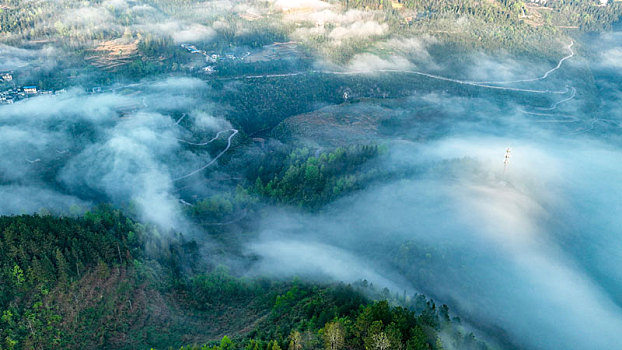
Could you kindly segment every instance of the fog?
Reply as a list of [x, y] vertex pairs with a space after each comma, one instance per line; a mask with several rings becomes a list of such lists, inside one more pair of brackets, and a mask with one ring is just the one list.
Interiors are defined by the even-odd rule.
[[[258, 252], [276, 252], [282, 249], [282, 236], [300, 235], [301, 242], [290, 242], [288, 246], [311, 244], [301, 251], [315, 251], [317, 244], [329, 245], [327, 260], [320, 253], [315, 256], [322, 262], [338, 261], [329, 268], [319, 267], [324, 272], [342, 280], [341, 266], [358, 265], [356, 258], [386, 264], [400, 264], [392, 254], [398, 245], [407, 241], [435, 247], [443, 256], [438, 265], [427, 265], [431, 273], [414, 284], [400, 284], [402, 288], [417, 288], [438, 298], [477, 321], [502, 327], [534, 348], [562, 349], [575, 348], [614, 348], [618, 340], [622, 317], [619, 298], [620, 278], [616, 269], [622, 256], [614, 246], [619, 245], [620, 223], [619, 217], [621, 188], [618, 180], [622, 174], [622, 166], [616, 163], [622, 153], [597, 143], [588, 145], [570, 141], [563, 144], [543, 143], [527, 139], [513, 139], [514, 151], [511, 165], [504, 176], [501, 159], [508, 139], [479, 136], [467, 138], [452, 137], [424, 146], [411, 144], [395, 146], [393, 155], [402, 158], [401, 152], [412, 153], [403, 158], [414, 158], [413, 166], [446, 159], [450, 164], [429, 172], [423, 178], [390, 183], [334, 204], [323, 216], [298, 216], [299, 228], [275, 236], [275, 227], [289, 227], [276, 218], [267, 219], [266, 229]], [[272, 266], [289, 267], [299, 274], [304, 263], [313, 273], [321, 263], [296, 254], [279, 254], [279, 261], [271, 254], [263, 253], [271, 263], [265, 270], [271, 270]], [[378, 283], [377, 269], [358, 276]], [[580, 149], [561, 160], [556, 155], [568, 149]], [[419, 266], [399, 266], [404, 275], [411, 276], [409, 269], [418, 270]], [[592, 269], [599, 269], [611, 278], [602, 281]], [[335, 255], [332, 246], [345, 250], [344, 254]], [[582, 239], [578, 248], [573, 240]], [[584, 256], [586, 251], [591, 251], [590, 257]]]
[[[433, 106], [441, 117], [432, 121], [421, 121], [413, 127], [388, 131], [379, 141], [389, 145], [389, 153], [378, 166], [390, 173], [413, 173], [419, 175], [385, 181], [334, 203], [318, 214], [276, 212], [264, 219], [261, 237], [248, 245], [249, 252], [263, 257], [252, 274], [281, 273], [314, 277], [318, 274], [331, 276], [335, 281], [364, 279], [397, 291], [421, 291], [448, 305], [458, 315], [483, 329], [501, 328], [509, 335], [501, 342], [522, 348], [543, 349], [613, 349], [622, 341], [622, 274], [619, 268], [621, 263], [622, 211], [622, 149], [619, 141], [620, 75], [611, 71], [616, 64], [612, 58], [622, 43], [606, 33], [598, 46], [579, 48], [583, 53], [590, 49], [595, 60], [590, 67], [598, 78], [597, 86], [607, 92], [597, 103], [599, 107], [586, 113], [584, 107], [595, 104], [588, 92], [567, 93], [562, 96], [546, 96], [550, 103], [484, 93], [475, 99], [436, 93], [415, 96], [395, 103], [393, 109], [414, 118], [417, 109]], [[508, 57], [491, 63], [487, 58], [470, 75], [482, 79], [511, 80], [537, 78], [549, 69], [543, 64], [526, 63], [531, 69], [521, 75], [515, 67], [523, 65], [519, 58]], [[568, 61], [546, 81], [521, 86], [528, 88], [572, 86], [573, 75], [586, 61]], [[504, 166], [504, 152], [510, 146], [510, 163]], [[376, 58], [367, 59], [368, 66], [380, 69]], [[427, 129], [428, 124], [438, 124], [436, 128]]]
[[24, 69], [30, 66], [36, 66], [45, 70], [51, 70], [56, 66], [55, 57], [59, 52], [51, 46], [46, 46], [40, 49], [24, 49], [6, 45], [0, 43], [0, 71], [9, 71], [19, 69]]
[[[254, 232], [230, 232], [242, 245], [240, 256], [222, 258], [244, 268], [241, 274], [282, 278], [301, 276], [311, 280], [355, 282], [364, 279], [394, 292], [424, 293], [478, 330], [478, 336], [521, 349], [615, 349], [622, 343], [622, 160], [622, 90], [621, 85], [622, 37], [619, 32], [602, 34], [558, 43], [555, 59], [539, 61], [502, 52], [476, 52], [451, 65], [436, 54], [441, 40], [425, 35], [410, 37], [391, 35], [377, 13], [352, 10], [343, 12], [328, 2], [279, 0], [262, 3], [207, 2], [174, 16], [148, 5], [115, 0], [65, 13], [56, 29], [81, 32], [125, 29], [112, 20], [114, 11], [131, 11], [140, 15], [131, 29], [172, 38], [173, 42], [209, 42], [224, 31], [246, 33], [245, 25], [227, 22], [228, 13], [266, 14], [270, 6], [281, 12], [277, 26], [294, 26], [289, 39], [306, 42], [321, 38], [325, 50], [337, 50], [353, 40], [376, 40], [373, 44], [337, 63], [321, 49], [313, 59], [314, 73], [324, 73], [327, 79], [345, 76], [413, 84], [398, 96], [362, 96], [358, 101], [329, 106], [363, 115], [386, 111], [393, 123], [349, 140], [384, 145], [388, 151], [366, 165], [383, 170], [376, 181], [314, 212], [262, 202]], [[0, 215], [51, 211], [57, 214], [79, 214], [100, 203], [112, 203], [140, 220], [170, 230], [202, 232], [183, 211], [188, 191], [201, 195], [233, 186], [205, 177], [210, 167], [219, 168], [219, 157], [237, 146], [234, 163], [243, 164], [264, 149], [251, 143], [231, 146], [243, 137], [238, 125], [224, 116], [231, 107], [215, 98], [217, 94], [206, 80], [179, 75], [106, 86], [101, 93], [87, 93], [89, 87], [74, 87], [56, 95], [36, 96], [0, 108]], [[53, 69], [59, 48], [23, 49], [0, 44], [0, 70]], [[259, 74], [224, 84], [232, 91], [255, 80], [288, 76]], [[296, 141], [320, 151], [321, 139]], [[328, 101], [311, 101], [324, 108]], [[504, 164], [507, 148], [512, 157]]]
[[[202, 100], [209, 90], [206, 84], [198, 79], [182, 78], [170, 78], [156, 81], [146, 81], [128, 86], [115, 86], [108, 92], [93, 94], [84, 93], [81, 89], [73, 89], [61, 94], [35, 97], [14, 104], [0, 106], [0, 162], [3, 199], [2, 214], [31, 213], [43, 208], [67, 214], [71, 206], [81, 206], [83, 211], [100, 202], [110, 202], [120, 206], [135, 206], [141, 219], [168, 229], [186, 227], [180, 210], [179, 197], [173, 179], [189, 173], [211, 161], [209, 153], [200, 149], [191, 151], [184, 147], [186, 138], [193, 140], [211, 139], [223, 128], [231, 126], [225, 120], [211, 114], [210, 106]], [[175, 116], [187, 114], [195, 121], [192, 132], [179, 125]]]

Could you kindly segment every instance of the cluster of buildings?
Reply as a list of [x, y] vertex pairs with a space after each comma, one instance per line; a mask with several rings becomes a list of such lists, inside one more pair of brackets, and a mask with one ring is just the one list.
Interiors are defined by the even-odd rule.
[[20, 88], [11, 88], [7, 90], [0, 91], [0, 104], [11, 104], [16, 102], [27, 98], [41, 95], [45, 95], [60, 94], [66, 91], [64, 89], [55, 91], [47, 90], [41, 90], [36, 87], [38, 86], [24, 86]]
[[181, 47], [185, 49], [189, 52], [195, 54], [201, 54], [206, 55], [206, 52], [202, 50], [197, 49], [196, 46], [187, 44], [181, 44]]
[[1, 72], [0, 75], [0, 80], [5, 82], [9, 82], [13, 80], [12, 72]]
[[55, 91], [47, 90], [42, 90], [33, 85], [28, 86], [16, 87], [15, 81], [13, 76], [13, 72], [7, 71], [3, 72], [0, 72], [0, 88], [4, 88], [6, 90], [0, 91], [0, 104], [11, 104], [27, 98], [42, 95], [60, 94], [66, 91], [64, 89]]
[[228, 53], [222, 55], [214, 53], [209, 53], [204, 50], [198, 49], [195, 45], [185, 44], [181, 44], [181, 47], [187, 51], [192, 54], [201, 54], [205, 57], [206, 62], [213, 64], [207, 66], [202, 69], [204, 73], [210, 74], [216, 72], [215, 65], [216, 63], [229, 60], [230, 61], [238, 60], [242, 60], [251, 55], [250, 51], [242, 54]]

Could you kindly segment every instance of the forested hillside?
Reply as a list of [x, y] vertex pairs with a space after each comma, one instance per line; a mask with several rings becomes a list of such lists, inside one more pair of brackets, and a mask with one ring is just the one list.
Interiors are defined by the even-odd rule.
[[0, 350], [44, 349], [365, 350], [610, 350], [622, 344], [622, 256], [621, 243], [622, 151], [622, 0], [5, 0], [0, 2]]
[[144, 244], [153, 240], [154, 229], [136, 223], [114, 210], [104, 207], [79, 218], [26, 215], [0, 218], [0, 269], [1, 349], [80, 349], [95, 348], [126, 349], [149, 348], [166, 349], [172, 347], [220, 349], [383, 349], [387, 348], [420, 349], [440, 349], [439, 337], [441, 332], [465, 348], [486, 349], [470, 335], [461, 333], [460, 320], [450, 320], [447, 306], [438, 307], [422, 295], [391, 295], [363, 282], [353, 285], [313, 285], [299, 280], [285, 281], [235, 277], [224, 267], [212, 267], [210, 272], [193, 272], [191, 259], [201, 259], [196, 256], [197, 243], [177, 240], [167, 247], [145, 253]]

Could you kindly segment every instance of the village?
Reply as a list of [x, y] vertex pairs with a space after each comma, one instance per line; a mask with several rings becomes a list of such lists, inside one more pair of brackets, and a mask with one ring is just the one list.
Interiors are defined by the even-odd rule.
[[[43, 90], [34, 85], [28, 85], [20, 87], [16, 87], [14, 83], [13, 86], [7, 89], [0, 92], [0, 104], [11, 104], [27, 98], [42, 95], [46, 95], [61, 94], [66, 91], [63, 89], [54, 91], [50, 90]], [[13, 83], [13, 76], [12, 72], [2, 72], [0, 75], [0, 82], [7, 83]]]
[[260, 50], [252, 53], [246, 50], [229, 51], [221, 54], [214, 52], [208, 52], [198, 48], [194, 45], [188, 44], [180, 44], [181, 47], [191, 54], [204, 55], [207, 65], [201, 69], [204, 73], [209, 74], [216, 72], [217, 64], [227, 62], [238, 61], [250, 63], [261, 61], [267, 61], [280, 58], [296, 56], [298, 54], [297, 49], [297, 43], [293, 41], [288, 42], [276, 42], [272, 44], [263, 46]]
[[197, 54], [205, 56], [205, 61], [210, 64], [202, 68], [202, 71], [207, 74], [213, 74], [216, 70], [216, 63], [227, 60], [233, 61], [236, 60], [242, 60], [246, 57], [250, 56], [250, 52], [246, 52], [245, 54], [238, 56], [234, 53], [227, 53], [222, 55], [215, 53], [209, 53], [204, 50], [198, 49], [195, 45], [187, 44], [181, 44], [180, 46], [184, 49], [191, 54]]

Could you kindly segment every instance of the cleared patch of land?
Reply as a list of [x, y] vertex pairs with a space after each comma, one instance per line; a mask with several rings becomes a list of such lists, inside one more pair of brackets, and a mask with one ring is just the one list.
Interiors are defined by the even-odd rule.
[[290, 117], [281, 122], [273, 132], [280, 138], [290, 138], [304, 140], [320, 140], [327, 145], [336, 146], [355, 143], [367, 143], [372, 137], [377, 135], [379, 123], [391, 116], [391, 110], [378, 106], [363, 105], [344, 103], [344, 104], [325, 107], [315, 111]]
[[95, 48], [90, 51], [90, 55], [87, 55], [85, 58], [89, 63], [98, 68], [109, 71], [113, 71], [117, 68], [121, 66], [129, 63], [137, 57], [139, 39], [132, 40], [120, 38], [113, 40], [105, 41], [101, 43]]

